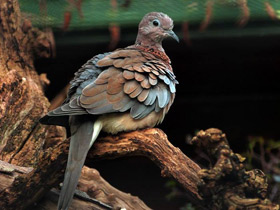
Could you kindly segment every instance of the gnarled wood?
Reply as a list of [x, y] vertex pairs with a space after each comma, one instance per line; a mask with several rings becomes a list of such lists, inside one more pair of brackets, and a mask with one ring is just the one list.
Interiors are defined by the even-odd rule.
[[[0, 1], [0, 108], [0, 159], [14, 165], [30, 167], [34, 168], [31, 173], [23, 174], [19, 174], [11, 179], [7, 185], [0, 189], [0, 203], [1, 209], [23, 209], [33, 202], [53, 185], [59, 182], [60, 173], [56, 173], [64, 166], [57, 162], [56, 163], [58, 167], [54, 169], [53, 161], [59, 160], [65, 154], [56, 149], [60, 147], [59, 143], [65, 138], [65, 131], [58, 127], [53, 126], [49, 127], [43, 126], [39, 124], [38, 120], [48, 111], [49, 103], [43, 92], [43, 85], [46, 81], [44, 77], [40, 77], [35, 70], [33, 63], [35, 57], [47, 57], [51, 56], [51, 50], [52, 42], [48, 35], [33, 27], [29, 21], [21, 19], [18, 2], [15, 0]], [[52, 170], [55, 173], [51, 180], [47, 175], [52, 175]]]
[[[117, 136], [109, 136], [98, 139], [91, 151], [89, 152], [88, 159], [94, 159], [115, 158], [127, 155], [143, 155], [154, 161], [162, 170], [162, 176], [171, 176], [180, 183], [181, 183], [188, 193], [191, 200], [196, 203], [201, 199], [197, 190], [197, 185], [199, 181], [197, 174], [201, 168], [186, 156], [177, 148], [170, 144], [165, 134], [159, 129], [153, 128], [140, 131], [136, 131], [129, 133], [123, 133]], [[39, 179], [40, 183], [46, 186], [55, 186], [61, 178], [62, 173], [61, 170], [65, 165], [67, 157], [67, 152], [69, 144], [69, 138], [68, 140], [60, 142], [56, 145], [54, 145], [52, 150], [48, 150], [53, 153], [54, 160], [47, 165], [45, 159], [50, 158], [48, 155], [44, 156], [37, 167], [45, 171], [47, 173], [39, 173], [35, 171], [29, 174], [21, 180], [21, 183], [26, 183], [30, 186]], [[110, 203], [114, 208], [124, 203], [128, 199], [115, 191], [114, 194], [118, 194], [115, 199], [109, 199]], [[107, 203], [106, 202], [111, 195], [103, 194], [103, 197], [96, 194], [89, 194]], [[82, 178], [80, 182], [79, 186], [83, 186], [82, 191], [92, 191], [91, 186], [85, 184]], [[16, 198], [23, 195], [15, 190], [13, 192]], [[36, 189], [25, 187], [23, 191], [39, 190]], [[11, 193], [13, 189], [17, 189], [13, 185], [8, 189]], [[95, 182], [95, 184], [99, 189], [103, 189], [101, 185]], [[53, 177], [47, 180], [46, 176]], [[45, 153], [49, 154], [47, 149]], [[37, 195], [35, 191], [33, 195]], [[134, 200], [130, 198], [130, 202]]]
[[88, 158], [96, 159], [105, 157], [110, 158], [114, 158], [122, 156], [133, 155], [133, 156], [138, 155], [145, 156], [154, 161], [161, 169], [162, 176], [167, 176], [172, 177], [184, 187], [192, 199], [192, 201], [198, 202], [201, 199], [198, 193], [197, 186], [199, 179], [197, 174], [200, 170], [199, 166], [185, 155], [184, 155], [180, 149], [175, 147], [169, 142], [165, 133], [159, 129], [152, 128], [128, 133], [122, 133], [116, 136], [109, 136], [101, 138], [93, 145], [93, 149], [89, 153]]
[[[85, 166], [82, 171], [78, 186], [79, 194], [75, 194], [74, 199], [69, 209], [69, 210], [82, 209], [99, 209], [97, 210], [119, 209], [123, 208], [130, 209], [149, 210], [151, 209], [142, 202], [138, 197], [120, 191], [113, 187], [101, 177], [98, 171], [94, 169], [89, 168]], [[17, 177], [22, 176], [22, 173], [26, 175], [34, 169], [30, 167], [21, 167], [6, 163], [7, 162], [0, 161], [0, 189], [6, 188], [12, 184]], [[57, 208], [57, 204], [59, 195], [59, 191], [54, 189], [46, 193], [46, 194], [40, 201], [35, 203], [30, 206], [33, 210], [43, 210], [41, 209], [56, 210]], [[16, 206], [15, 209], [19, 209]], [[28, 189], [28, 186], [25, 187]]]
[[0, 161], [0, 189], [4, 189], [8, 187], [14, 182], [15, 178], [22, 174], [26, 174], [32, 171], [34, 169], [30, 167], [21, 167], [10, 164], [3, 161]]
[[204, 199], [204, 203], [207, 204], [209, 209], [249, 209], [272, 210], [279, 210], [280, 206], [272, 203], [266, 197], [268, 185], [266, 175], [261, 170], [255, 169], [248, 171], [245, 169], [244, 164], [245, 158], [238, 154], [233, 152], [230, 148], [225, 134], [219, 129], [212, 128], [204, 131], [202, 130], [198, 132], [196, 136], [192, 139], [192, 143], [197, 145], [207, 152], [211, 159], [214, 166], [209, 169], [202, 169], [198, 174], [202, 181], [199, 183], [198, 188], [200, 193]]
[[[0, 99], [1, 103], [0, 108], [0, 146], [1, 160], [16, 164], [27, 166], [31, 166], [37, 163], [39, 158], [40, 148], [44, 143], [46, 136], [47, 127], [40, 126], [38, 122], [41, 116], [47, 112], [49, 103], [44, 94], [42, 87], [42, 81], [34, 68], [33, 61], [35, 56], [46, 57], [50, 56], [51, 43], [46, 35], [37, 29], [33, 29], [30, 22], [21, 20], [20, 13], [17, 1], [13, 0], [9, 0], [0, 2], [0, 66]], [[57, 133], [63, 134], [58, 129]]]

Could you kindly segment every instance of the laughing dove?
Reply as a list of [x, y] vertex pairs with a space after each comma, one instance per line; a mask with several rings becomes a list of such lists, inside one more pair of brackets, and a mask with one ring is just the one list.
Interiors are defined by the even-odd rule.
[[173, 72], [170, 64], [170, 60], [162, 47], [162, 42], [164, 38], [171, 37], [178, 41], [180, 41], [173, 31], [173, 20], [165, 14], [156, 12], [152, 12], [145, 15], [140, 23], [137, 38], [135, 44], [122, 49], [118, 49], [112, 52], [96, 55], [80, 68], [75, 74], [75, 76], [71, 83], [67, 98], [61, 106], [51, 111], [39, 121], [44, 124], [50, 124], [66, 126], [70, 126], [71, 135], [70, 146], [67, 165], [62, 190], [60, 194], [58, 205], [58, 209], [63, 210], [68, 209], [71, 203], [78, 180], [89, 149], [97, 138], [101, 130], [110, 133], [115, 134], [122, 131], [130, 131], [154, 126], [162, 122], [166, 113], [167, 113], [175, 98], [175, 85], [178, 83]]

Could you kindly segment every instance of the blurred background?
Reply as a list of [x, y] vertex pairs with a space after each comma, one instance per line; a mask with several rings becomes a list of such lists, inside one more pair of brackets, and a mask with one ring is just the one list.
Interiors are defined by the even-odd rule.
[[[226, 134], [233, 150], [246, 156], [248, 168], [260, 168], [268, 175], [270, 186], [268, 197], [275, 202], [280, 202], [280, 85], [279, 81], [280, 61], [280, 0], [143, 0], [139, 1], [133, 0], [19, 0], [23, 18], [30, 19], [33, 25], [47, 31], [52, 31], [55, 39], [54, 57], [50, 59], [41, 59], [36, 61], [35, 65], [38, 73], [46, 73], [51, 83], [46, 89], [46, 94], [50, 101], [67, 85], [81, 65], [96, 54], [124, 47], [133, 44], [136, 37], [138, 24], [144, 15], [149, 12], [158, 11], [168, 14], [175, 22], [174, 32], [181, 38], [179, 44], [172, 40], [164, 40], [163, 47], [171, 60], [173, 68], [179, 82], [175, 101], [160, 128], [167, 134], [171, 143], [180, 148], [183, 152], [202, 165], [206, 162], [201, 160], [201, 152], [187, 143], [198, 130], [213, 127], [223, 130]], [[116, 188], [140, 197], [147, 205], [154, 209], [193, 209], [187, 201], [183, 191], [172, 180], [160, 177], [160, 170], [148, 159], [141, 157], [128, 157], [114, 160], [86, 163], [92, 167], [98, 169], [103, 177]]]

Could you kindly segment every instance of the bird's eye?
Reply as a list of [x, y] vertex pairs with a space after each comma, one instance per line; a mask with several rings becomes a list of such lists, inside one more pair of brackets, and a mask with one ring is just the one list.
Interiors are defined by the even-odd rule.
[[156, 20], [152, 20], [154, 21], [152, 22], [155, 27], [156, 25], [156, 27], [160, 25], [160, 21], [158, 19], [154, 19]]

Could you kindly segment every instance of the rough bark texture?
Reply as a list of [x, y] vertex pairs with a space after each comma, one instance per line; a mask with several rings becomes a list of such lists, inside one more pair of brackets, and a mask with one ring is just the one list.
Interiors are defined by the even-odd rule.
[[0, 161], [0, 175], [1, 173], [0, 180], [0, 189], [4, 189], [10, 186], [14, 181], [16, 177], [22, 174], [26, 174], [32, 171], [34, 169], [30, 167], [22, 167], [13, 165], [3, 161]]
[[94, 159], [107, 157], [110, 158], [114, 158], [122, 156], [133, 155], [133, 156], [138, 155], [145, 156], [154, 161], [161, 169], [162, 176], [172, 177], [176, 180], [186, 189], [189, 194], [191, 199], [195, 202], [199, 201], [201, 199], [198, 193], [197, 186], [199, 179], [197, 175], [200, 169], [198, 165], [182, 153], [180, 149], [175, 147], [169, 142], [165, 133], [159, 129], [152, 128], [154, 129], [147, 129], [140, 131], [136, 131], [128, 133], [123, 133], [116, 136], [109, 136], [101, 138], [95, 143], [92, 150], [90, 150], [88, 157]]
[[2, 188], [0, 192], [0, 206], [4, 209], [21, 209], [33, 202], [45, 192], [51, 185], [59, 182], [58, 178], [62, 175], [56, 172], [64, 166], [57, 162], [55, 164], [59, 166], [51, 180], [46, 178], [52, 171], [53, 161], [57, 160], [66, 155], [60, 152], [58, 143], [65, 139], [65, 131], [61, 128], [52, 126], [50, 127], [43, 126], [38, 123], [39, 118], [47, 112], [49, 103], [43, 92], [43, 87], [46, 81], [43, 76], [40, 77], [34, 69], [33, 61], [35, 57], [49, 57], [51, 54], [52, 42], [49, 35], [33, 28], [29, 21], [21, 19], [18, 3], [14, 0], [9, 0], [0, 2], [0, 102], [0, 159], [6, 162], [21, 166], [31, 167], [35, 169], [30, 173], [16, 176], [11, 184], [6, 188]]
[[198, 188], [200, 193], [204, 199], [204, 203], [207, 204], [209, 209], [217, 210], [222, 209], [228, 209], [232, 210], [243, 209], [276, 210], [280, 209], [279, 205], [271, 203], [266, 197], [267, 189], [268, 185], [266, 176], [262, 171], [257, 169], [246, 171], [244, 164], [245, 158], [238, 154], [233, 152], [230, 148], [225, 134], [219, 129], [212, 128], [205, 131], [201, 130], [192, 140], [192, 143], [197, 145], [207, 152], [212, 161], [213, 168], [207, 169], [202, 169], [198, 174], [202, 181], [199, 183]]
[[[94, 169], [89, 168], [85, 166], [83, 168], [81, 176], [79, 182], [78, 189], [75, 194], [74, 199], [69, 209], [69, 210], [82, 209], [94, 209], [98, 210], [119, 209], [123, 208], [130, 209], [149, 210], [151, 209], [142, 202], [138, 197], [122, 192], [113, 187], [101, 177], [98, 171]], [[0, 161], [0, 189], [8, 187], [14, 180], [18, 176], [22, 174], [27, 174], [34, 169], [29, 167], [20, 167]], [[29, 208], [36, 210], [48, 209], [49, 210], [56, 210], [59, 194], [58, 190], [53, 189], [46, 193], [42, 199], [38, 202], [32, 204]]]
[[[40, 148], [45, 141], [47, 133], [46, 126], [40, 126], [38, 121], [42, 115], [46, 113], [48, 109], [49, 103], [43, 93], [42, 84], [45, 80], [42, 81], [40, 76], [36, 72], [34, 68], [33, 61], [35, 56], [46, 57], [50, 56], [50, 43], [46, 35], [38, 30], [31, 27], [31, 23], [27, 20], [23, 21], [20, 18], [20, 14], [17, 2], [11, 0], [0, 3], [0, 63], [1, 67], [0, 72], [0, 97], [1, 101], [0, 110], [0, 126], [1, 130], [0, 137], [0, 145], [1, 159], [8, 162], [21, 165], [29, 166], [37, 163], [40, 155]], [[62, 137], [63, 133], [59, 130], [57, 135]]]

